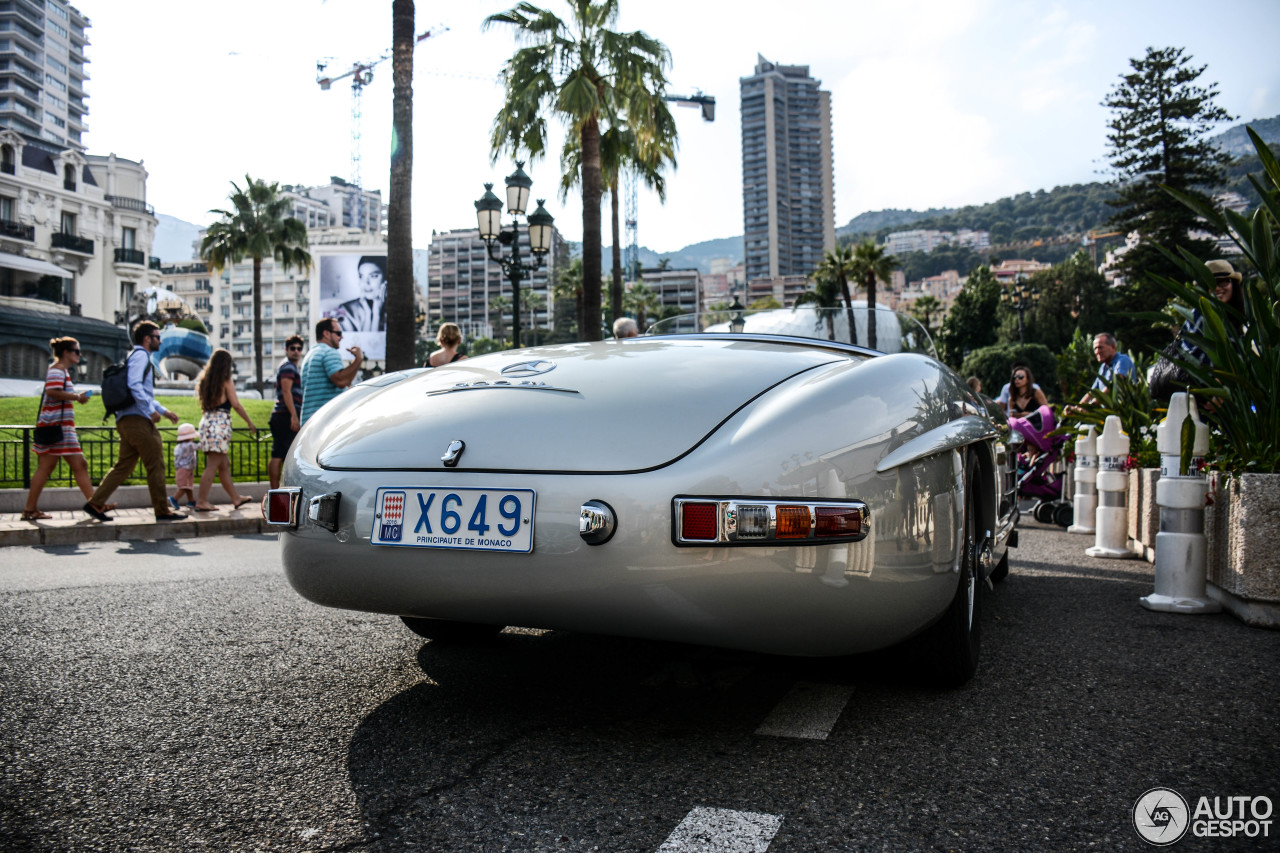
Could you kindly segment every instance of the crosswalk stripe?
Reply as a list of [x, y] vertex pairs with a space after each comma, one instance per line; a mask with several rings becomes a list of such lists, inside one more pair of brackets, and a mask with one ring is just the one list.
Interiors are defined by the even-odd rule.
[[765, 853], [782, 824], [782, 816], [722, 809], [697, 807], [690, 812], [658, 849], [656, 853]]
[[845, 685], [831, 685], [797, 682], [769, 714], [756, 731], [757, 735], [825, 740], [848, 702], [853, 692], [853, 687]]

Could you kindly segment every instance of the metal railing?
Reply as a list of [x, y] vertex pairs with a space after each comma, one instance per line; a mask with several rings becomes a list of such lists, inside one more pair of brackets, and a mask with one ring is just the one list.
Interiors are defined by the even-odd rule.
[[[28, 488], [38, 460], [32, 450], [34, 426], [18, 425], [0, 425], [0, 488]], [[238, 481], [251, 482], [266, 480], [271, 448], [270, 432], [262, 431], [256, 434], [246, 428], [233, 428], [229, 455], [233, 478]], [[98, 485], [114, 465], [118, 457], [118, 435], [114, 427], [109, 425], [77, 425], [77, 432], [92, 482]], [[174, 483], [173, 450], [176, 443], [176, 427], [160, 427], [163, 442], [167, 482]], [[69, 465], [58, 464], [45, 487], [76, 486]], [[125, 485], [146, 484], [145, 471], [139, 463]], [[204, 454], [200, 453], [197, 474], [204, 470]]]
[[95, 244], [93, 240], [64, 232], [54, 232], [51, 236], [51, 247], [74, 251], [85, 254], [94, 254]]
[[105, 200], [113, 206], [112, 207], [146, 213], [150, 215], [154, 215], [154, 210], [153, 206], [140, 199], [111, 195], [106, 195]]
[[146, 254], [140, 250], [128, 248], [116, 248], [114, 251], [114, 262], [130, 264], [142, 266], [146, 264]]

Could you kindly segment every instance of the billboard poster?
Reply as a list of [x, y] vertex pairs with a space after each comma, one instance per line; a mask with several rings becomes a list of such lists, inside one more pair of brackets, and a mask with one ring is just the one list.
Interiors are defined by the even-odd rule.
[[384, 360], [386, 351], [386, 254], [375, 255], [352, 252], [344, 254], [327, 254], [319, 257], [320, 296], [318, 305], [321, 317], [337, 319], [343, 330], [342, 350], [358, 345], [369, 360]]

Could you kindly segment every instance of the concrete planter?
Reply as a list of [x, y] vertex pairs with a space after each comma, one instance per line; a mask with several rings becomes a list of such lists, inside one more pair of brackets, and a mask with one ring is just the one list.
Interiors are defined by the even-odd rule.
[[1160, 468], [1130, 469], [1127, 501], [1128, 519], [1128, 535], [1133, 552], [1149, 562], [1154, 562], [1156, 535], [1159, 531], [1160, 511], [1155, 501], [1156, 495], [1156, 486], [1160, 473]]
[[1247, 474], [1231, 477], [1215, 473], [1210, 476], [1210, 496], [1213, 502], [1206, 509], [1206, 517], [1208, 594], [1245, 623], [1259, 627], [1280, 628], [1280, 474]]

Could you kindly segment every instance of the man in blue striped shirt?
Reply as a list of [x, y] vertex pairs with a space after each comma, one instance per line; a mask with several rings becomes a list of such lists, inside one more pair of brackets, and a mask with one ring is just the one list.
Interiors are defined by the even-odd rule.
[[359, 346], [350, 347], [348, 351], [354, 356], [352, 362], [344, 367], [342, 357], [338, 347], [344, 334], [338, 320], [334, 318], [326, 318], [319, 321], [315, 327], [316, 343], [306, 357], [300, 370], [303, 394], [302, 414], [300, 420], [303, 425], [320, 408], [352, 383], [361, 367], [364, 357]]
[[134, 327], [132, 335], [134, 346], [127, 357], [128, 386], [134, 400], [131, 405], [115, 412], [115, 424], [119, 439], [119, 457], [117, 462], [82, 509], [98, 521], [110, 521], [113, 517], [106, 515], [106, 501], [119, 485], [132, 474], [139, 460], [143, 462], [156, 521], [174, 521], [186, 519], [187, 515], [172, 511], [167, 500], [166, 473], [162, 439], [156, 425], [163, 416], [175, 424], [179, 419], [177, 414], [168, 410], [154, 399], [151, 354], [160, 348], [161, 336], [157, 324], [144, 320]]

